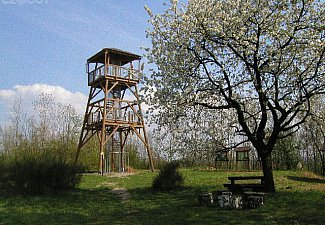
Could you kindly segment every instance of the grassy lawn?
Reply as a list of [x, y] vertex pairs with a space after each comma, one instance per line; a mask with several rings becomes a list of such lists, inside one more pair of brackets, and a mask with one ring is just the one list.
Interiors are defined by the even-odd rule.
[[[257, 209], [241, 210], [226, 210], [215, 207], [199, 207], [196, 198], [202, 192], [223, 189], [223, 183], [227, 183], [227, 177], [231, 175], [243, 175], [245, 172], [225, 172], [190, 170], [182, 170], [185, 180], [185, 188], [179, 191], [171, 193], [153, 193], [150, 188], [153, 178], [157, 174], [146, 171], [139, 171], [135, 175], [126, 177], [111, 177], [95, 175], [84, 175], [82, 181], [77, 190], [53, 196], [17, 196], [0, 191], [0, 224], [156, 224], [281, 224], [325, 224], [325, 180], [306, 172], [276, 171], [275, 176], [277, 188], [277, 194], [267, 196], [265, 205]], [[127, 188], [130, 198], [125, 202], [112, 190], [115, 188]]]

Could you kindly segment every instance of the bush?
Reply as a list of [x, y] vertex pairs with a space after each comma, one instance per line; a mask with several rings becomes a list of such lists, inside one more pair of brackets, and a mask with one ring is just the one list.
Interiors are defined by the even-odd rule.
[[5, 156], [2, 154], [0, 154], [0, 188], [2, 191], [6, 189], [10, 189], [12, 186], [12, 181], [10, 181], [10, 175], [9, 166]]
[[75, 166], [67, 161], [65, 158], [45, 151], [27, 152], [23, 151], [13, 156], [7, 156], [7, 163], [2, 163], [1, 166], [4, 172], [0, 177], [2, 183], [11, 184], [19, 193], [26, 194], [36, 194], [53, 193], [74, 188], [80, 181], [81, 175], [80, 176], [81, 166]]
[[184, 179], [182, 175], [178, 170], [179, 164], [178, 162], [172, 162], [164, 165], [161, 169], [159, 173], [155, 178], [153, 182], [152, 189], [158, 191], [172, 191], [182, 186], [184, 182]]

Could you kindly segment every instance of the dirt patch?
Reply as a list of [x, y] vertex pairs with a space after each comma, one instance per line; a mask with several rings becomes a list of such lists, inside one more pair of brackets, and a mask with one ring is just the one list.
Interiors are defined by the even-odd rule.
[[114, 173], [110, 173], [105, 176], [116, 178], [120, 178], [127, 177], [134, 175], [136, 173], [121, 173], [115, 172], [117, 173], [112, 172]]
[[128, 189], [117, 187], [115, 187], [111, 192], [118, 195], [119, 199], [120, 198], [122, 202], [123, 203], [127, 202], [130, 198], [130, 195], [128, 191], [126, 190]]
[[126, 188], [118, 187], [117, 188], [117, 184], [113, 182], [104, 182], [96, 186], [97, 188], [100, 187], [105, 187], [112, 188], [111, 192], [116, 195], [121, 199], [122, 203], [123, 203], [127, 202], [130, 198], [130, 195]]
[[107, 187], [111, 188], [117, 185], [115, 184], [117, 183], [111, 182], [104, 182], [96, 186], [96, 188], [101, 187]]
[[310, 178], [316, 178], [322, 180], [324, 180], [325, 182], [325, 180], [322, 176], [306, 171], [303, 173], [303, 176]]

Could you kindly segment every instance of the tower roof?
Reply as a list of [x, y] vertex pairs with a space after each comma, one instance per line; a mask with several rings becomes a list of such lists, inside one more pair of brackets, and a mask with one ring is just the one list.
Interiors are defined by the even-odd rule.
[[123, 65], [132, 61], [141, 59], [141, 56], [125, 51], [119, 49], [113, 48], [103, 48], [103, 49], [91, 57], [86, 61], [89, 63], [103, 63], [104, 65], [105, 59], [105, 53], [107, 52], [109, 55], [109, 57], [115, 60], [121, 61], [122, 65]]

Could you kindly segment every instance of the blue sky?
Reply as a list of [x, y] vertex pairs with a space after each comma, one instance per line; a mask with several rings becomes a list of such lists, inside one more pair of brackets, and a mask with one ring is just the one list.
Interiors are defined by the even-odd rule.
[[[47, 90], [64, 103], [76, 97], [76, 101], [79, 106], [84, 102], [88, 92], [87, 79], [85, 72], [85, 60], [104, 47], [114, 47], [139, 54], [143, 53], [140, 47], [150, 46], [150, 40], [146, 39], [145, 31], [149, 25], [147, 13], [144, 9], [144, 5], [148, 5], [154, 13], [162, 12], [165, 8], [162, 0], [97, 0], [87, 1], [31, 0], [0, 0], [0, 106], [0, 126], [8, 119], [8, 111], [13, 98], [20, 97], [29, 104], [41, 92]], [[66, 98], [67, 94], [71, 97]]]

